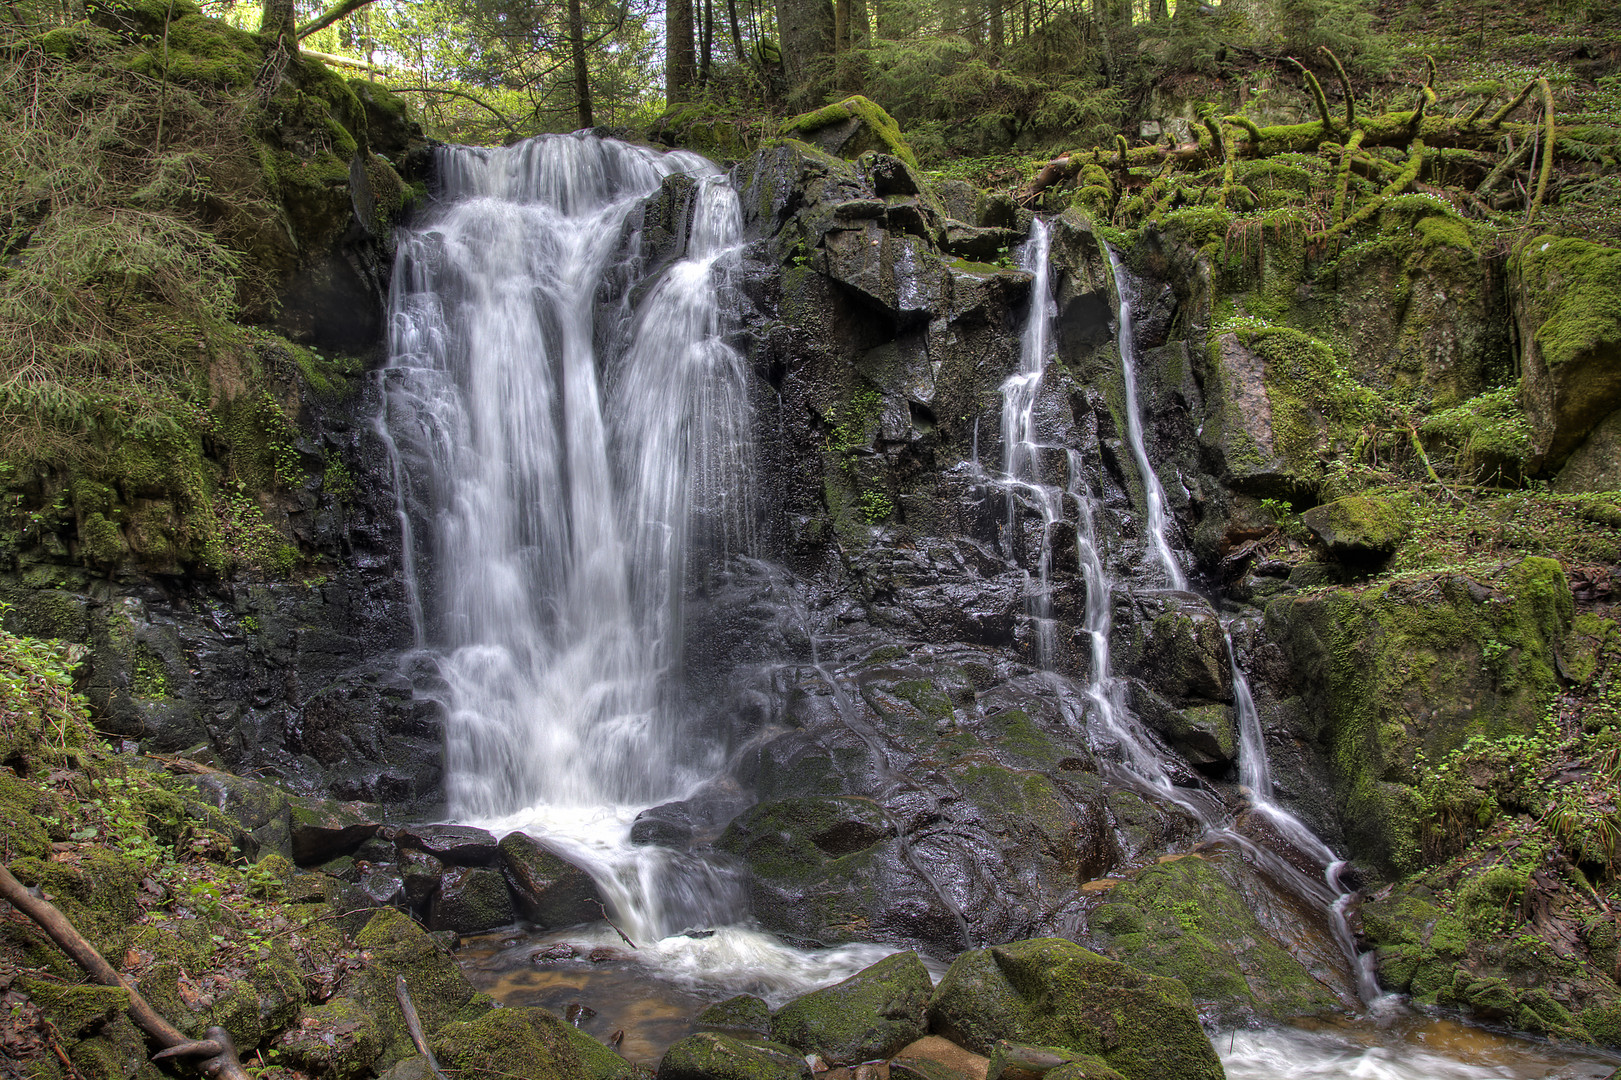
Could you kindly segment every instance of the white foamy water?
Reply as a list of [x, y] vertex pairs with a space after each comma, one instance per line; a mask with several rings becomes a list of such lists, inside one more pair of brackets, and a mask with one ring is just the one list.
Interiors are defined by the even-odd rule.
[[[505, 832], [522, 827], [575, 856], [596, 877], [617, 916], [649, 941], [689, 926], [721, 923], [741, 914], [741, 896], [729, 874], [684, 855], [627, 843], [636, 811], [686, 794], [720, 768], [722, 748], [691, 735], [671, 699], [682, 656], [682, 601], [689, 560], [747, 553], [753, 545], [752, 423], [743, 358], [724, 341], [729, 324], [722, 297], [741, 248], [741, 221], [736, 194], [708, 161], [687, 152], [663, 153], [584, 135], [541, 137], [507, 149], [441, 148], [442, 202], [429, 221], [402, 237], [393, 291], [383, 431], [401, 484], [402, 522], [428, 517], [427, 535], [407, 535], [408, 569], [423, 645], [437, 657], [446, 714], [446, 789], [453, 817]], [[695, 178], [669, 201], [683, 257], [655, 268], [638, 231], [641, 207], [677, 172]]]
[[1570, 1051], [1497, 1035], [1445, 1021], [1410, 1023], [1397, 1030], [1382, 1030], [1366, 1025], [1318, 1030], [1281, 1028], [1219, 1033], [1213, 1041], [1222, 1059], [1228, 1080], [1595, 1080], [1609, 1076], [1618, 1062], [1595, 1054]]

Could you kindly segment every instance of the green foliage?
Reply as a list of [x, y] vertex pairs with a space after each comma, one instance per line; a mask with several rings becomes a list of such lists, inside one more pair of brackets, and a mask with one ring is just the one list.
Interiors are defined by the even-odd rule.
[[1439, 441], [1451, 454], [1459, 474], [1488, 482], [1517, 478], [1520, 467], [1530, 450], [1530, 425], [1521, 407], [1517, 387], [1502, 387], [1478, 396], [1451, 408], [1432, 414], [1423, 421], [1420, 430], [1424, 436]]

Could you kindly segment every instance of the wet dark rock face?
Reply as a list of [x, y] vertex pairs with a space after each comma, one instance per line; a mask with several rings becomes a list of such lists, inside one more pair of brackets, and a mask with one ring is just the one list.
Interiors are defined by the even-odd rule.
[[[880, 940], [942, 956], [1037, 935], [1078, 939], [1167, 974], [1186, 958], [1143, 951], [1134, 930], [1218, 887], [1256, 914], [1235, 924], [1257, 961], [1206, 991], [1260, 1013], [1341, 1001], [1347, 976], [1325, 924], [1220, 845], [1206, 852], [1222, 873], [1171, 875], [1096, 922], [1112, 885], [1201, 842], [1205, 829], [1189, 806], [1221, 819], [1240, 809], [1233, 688], [1221, 621], [1204, 595], [1166, 591], [1151, 566], [1141, 481], [1129, 450], [1108, 251], [1088, 220], [1073, 210], [1053, 221], [1056, 355], [1035, 405], [1040, 480], [1068, 494], [1053, 522], [1001, 485], [1002, 382], [1017, 368], [1033, 279], [1007, 252], [1029, 230], [1029, 214], [995, 201], [977, 209], [938, 197], [898, 160], [874, 153], [852, 164], [789, 143], [758, 153], [735, 170], [750, 244], [738, 293], [737, 345], [753, 363], [762, 559], [717, 560], [690, 581], [681, 697], [730, 756], [720, 776], [685, 801], [645, 811], [631, 838], [746, 866], [754, 917], [798, 943]], [[600, 915], [584, 875], [546, 852], [452, 828], [395, 828], [380, 821], [430, 817], [440, 788], [438, 716], [430, 661], [415, 657], [394, 494], [369, 382], [347, 398], [300, 414], [309, 455], [337, 454], [355, 479], [344, 501], [317, 490], [293, 493], [284, 509], [301, 541], [332, 570], [303, 582], [205, 581], [134, 571], [109, 579], [53, 561], [23, 565], [11, 579], [15, 628], [89, 642], [87, 690], [109, 729], [151, 751], [181, 752], [310, 792], [386, 806], [354, 821], [310, 811], [304, 860], [326, 862], [376, 903], [408, 908], [437, 928], [469, 932], [523, 917], [559, 926]], [[1135, 307], [1145, 433], [1172, 515], [1171, 542], [1198, 572], [1215, 566], [1231, 498], [1202, 435], [1206, 408], [1197, 286], [1175, 251], [1150, 251]], [[1291, 687], [1290, 661], [1254, 631], [1237, 631], [1253, 673], [1280, 794], [1333, 844], [1339, 837], [1322, 767], [1323, 736]], [[1077, 542], [1080, 495], [1092, 500], [1099, 549], [1111, 580], [1112, 652], [1124, 699], [1170, 762], [1171, 793], [1129, 777], [1086, 692], [1094, 663]], [[678, 257], [692, 183], [674, 177], [649, 203], [641, 223], [652, 261]], [[298, 820], [275, 806], [242, 826], [276, 845]]]

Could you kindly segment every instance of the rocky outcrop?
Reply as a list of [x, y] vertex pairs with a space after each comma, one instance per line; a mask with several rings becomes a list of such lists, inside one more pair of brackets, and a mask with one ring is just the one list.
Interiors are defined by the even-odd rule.
[[1621, 272], [1621, 252], [1579, 240], [1542, 236], [1521, 247], [1511, 264], [1515, 285], [1515, 308], [1521, 344], [1521, 398], [1533, 429], [1529, 466], [1534, 472], [1552, 472], [1562, 464], [1602, 419], [1621, 406], [1621, 314], [1613, 284]]

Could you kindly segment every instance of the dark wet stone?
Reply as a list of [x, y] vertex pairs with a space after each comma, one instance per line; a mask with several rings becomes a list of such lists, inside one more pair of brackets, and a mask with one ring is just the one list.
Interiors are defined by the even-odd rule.
[[296, 798], [290, 800], [290, 840], [293, 859], [300, 865], [320, 864], [340, 856], [351, 854], [375, 834], [380, 827], [375, 807], [359, 803], [341, 803], [318, 799]]
[[421, 850], [448, 864], [468, 866], [484, 866], [494, 861], [497, 853], [497, 843], [492, 833], [475, 827], [443, 824], [401, 826], [396, 836], [397, 847]]
[[478, 933], [511, 923], [515, 918], [514, 908], [503, 875], [493, 870], [476, 867], [457, 867], [446, 871], [440, 881], [439, 889], [430, 902], [427, 922], [430, 930], [447, 930], [462, 934]]
[[403, 895], [409, 905], [416, 908], [424, 908], [437, 890], [445, 868], [441, 861], [423, 851], [412, 849], [401, 849], [396, 865], [402, 878]]
[[560, 928], [600, 919], [605, 913], [596, 885], [586, 873], [526, 834], [514, 832], [503, 838], [499, 846], [502, 861], [502, 871], [510, 885], [519, 916], [543, 928]]

